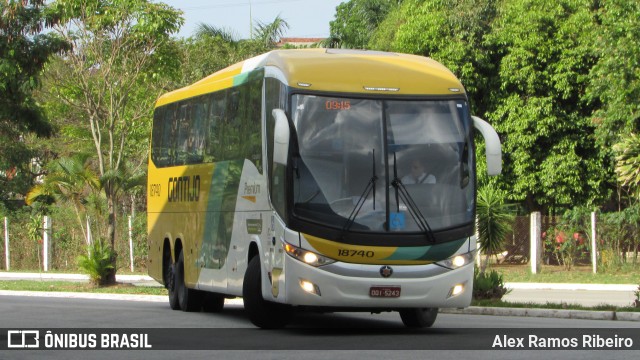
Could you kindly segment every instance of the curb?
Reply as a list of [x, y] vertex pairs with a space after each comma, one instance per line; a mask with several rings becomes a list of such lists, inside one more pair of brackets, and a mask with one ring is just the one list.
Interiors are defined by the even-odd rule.
[[580, 291], [578, 290], [595, 291], [618, 291], [631, 292], [638, 289], [638, 285], [628, 284], [584, 284], [562, 283], [525, 283], [509, 282], [504, 285], [509, 289], [543, 290], [573, 290]]
[[598, 320], [605, 320], [636, 321], [640, 321], [640, 313], [634, 312], [599, 311], [579, 310], [547, 309], [511, 308], [483, 307], [476, 307], [472, 306], [464, 309], [441, 309], [439, 313], [452, 314], [479, 315], [508, 316], [531, 317], [558, 318], [569, 319]]
[[[88, 281], [89, 279], [88, 275], [78, 274], [54, 273], [30, 273], [8, 272], [0, 272], [0, 279], [36, 280], [58, 280], [81, 281]], [[116, 275], [116, 279], [122, 282], [153, 281], [156, 281], [148, 275]]]
[[[51, 292], [29, 291], [0, 290], [0, 296], [13, 296], [36, 297], [61, 298], [87, 299], [94, 300], [107, 300], [126, 301], [149, 302], [161, 302], [168, 303], [168, 297], [165, 295], [145, 295], [123, 294], [97, 293], [71, 292]], [[226, 299], [224, 304], [231, 305], [243, 305], [242, 298], [237, 298], [235, 299]]]

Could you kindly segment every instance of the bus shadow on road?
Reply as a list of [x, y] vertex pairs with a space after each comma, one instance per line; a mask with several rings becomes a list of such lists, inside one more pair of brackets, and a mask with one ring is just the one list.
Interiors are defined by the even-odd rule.
[[[423, 334], [427, 333], [436, 334], [447, 334], [452, 333], [450, 329], [427, 328], [419, 329], [405, 327], [397, 313], [384, 312], [380, 314], [373, 314], [362, 312], [339, 312], [321, 313], [302, 311], [298, 311], [289, 325], [285, 329], [277, 330], [305, 335], [328, 335], [347, 334], [351, 335], [364, 334]], [[201, 313], [205, 315], [234, 322], [246, 322], [248, 326], [253, 326], [242, 306], [233, 306], [226, 306], [221, 313]]]

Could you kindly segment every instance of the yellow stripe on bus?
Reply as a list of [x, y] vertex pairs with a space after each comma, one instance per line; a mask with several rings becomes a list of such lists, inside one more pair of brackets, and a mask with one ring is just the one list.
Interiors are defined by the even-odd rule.
[[[422, 265], [432, 263], [432, 261], [424, 260], [414, 260], [420, 258], [426, 251], [428, 247], [417, 247], [411, 256], [401, 259], [396, 258], [399, 249], [406, 250], [406, 248], [392, 247], [351, 245], [324, 239], [303, 233], [302, 235], [314, 249], [314, 250], [323, 255], [336, 260], [349, 263], [368, 264], [413, 265]], [[394, 257], [394, 259], [389, 258]]]

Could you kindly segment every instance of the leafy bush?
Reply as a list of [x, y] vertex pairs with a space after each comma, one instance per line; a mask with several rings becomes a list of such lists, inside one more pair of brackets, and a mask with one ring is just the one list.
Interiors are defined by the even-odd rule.
[[600, 253], [609, 255], [600, 257], [599, 267], [604, 271], [609, 271], [613, 272], [630, 263], [634, 266], [638, 266], [638, 253], [640, 249], [640, 205], [636, 204], [618, 212], [603, 213], [598, 216], [597, 237], [599, 241], [598, 250]]
[[502, 274], [501, 274], [494, 270], [486, 272], [480, 272], [477, 267], [474, 273], [473, 296], [474, 299], [479, 300], [485, 299], [500, 300], [503, 296], [510, 291], [505, 286]]
[[114, 268], [112, 263], [112, 259], [115, 255], [109, 247], [104, 245], [102, 241], [95, 241], [92, 245], [88, 247], [89, 251], [89, 255], [80, 255], [77, 259], [78, 265], [80, 270], [89, 275], [91, 282], [95, 285], [101, 286], [107, 284], [107, 278], [108, 276]]
[[559, 225], [546, 232], [543, 236], [545, 249], [545, 253], [551, 254], [557, 264], [561, 265], [567, 270], [571, 270], [579, 258], [587, 259], [589, 252], [588, 243], [589, 245], [588, 237], [577, 229]]

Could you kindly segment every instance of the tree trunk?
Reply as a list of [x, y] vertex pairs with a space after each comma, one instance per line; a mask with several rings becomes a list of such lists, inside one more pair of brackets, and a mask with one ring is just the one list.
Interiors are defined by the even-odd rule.
[[109, 184], [105, 188], [106, 198], [107, 196], [108, 214], [108, 223], [107, 234], [112, 252], [111, 262], [113, 266], [113, 269], [109, 270], [108, 274], [106, 278], [106, 283], [110, 285], [116, 284], [117, 259], [117, 255], [115, 246], [116, 214], [116, 210], [112, 188]]

